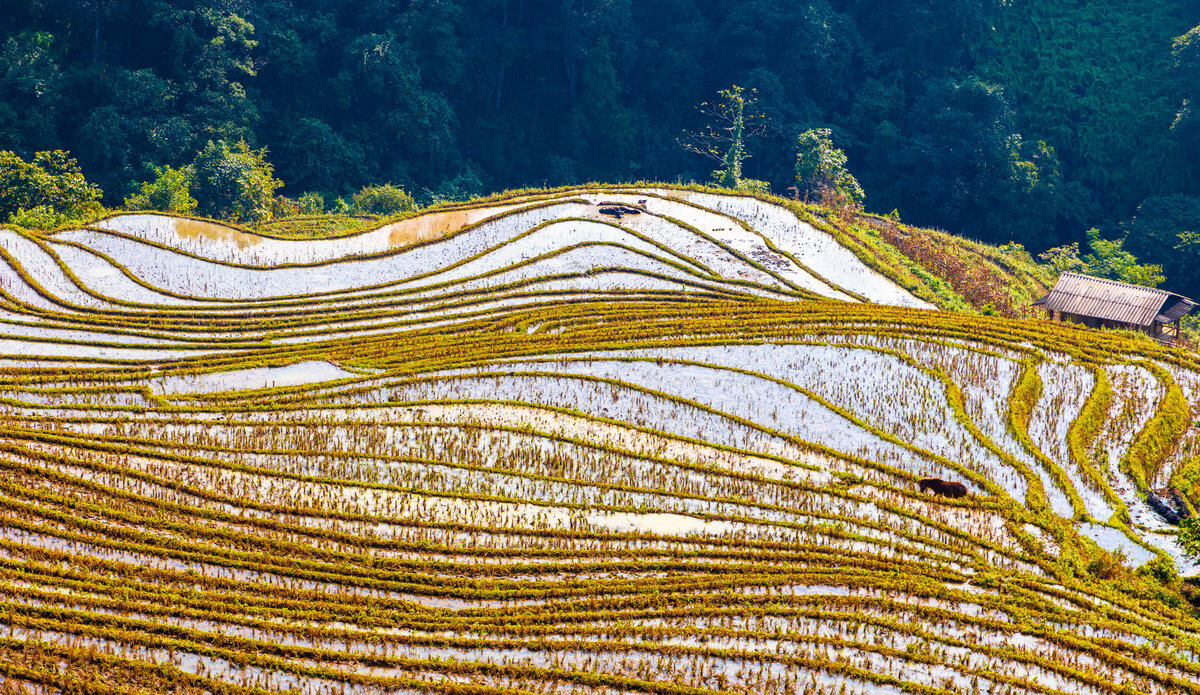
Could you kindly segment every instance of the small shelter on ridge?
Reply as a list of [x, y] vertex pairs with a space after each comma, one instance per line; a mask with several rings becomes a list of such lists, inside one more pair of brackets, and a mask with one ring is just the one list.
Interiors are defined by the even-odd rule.
[[1159, 341], [1174, 342], [1179, 336], [1180, 320], [1196, 306], [1195, 302], [1180, 295], [1157, 289], [1074, 273], [1067, 272], [1060, 276], [1054, 288], [1046, 295], [1032, 303], [1045, 309], [1052, 320], [1078, 323], [1095, 328], [1123, 328], [1141, 331]]

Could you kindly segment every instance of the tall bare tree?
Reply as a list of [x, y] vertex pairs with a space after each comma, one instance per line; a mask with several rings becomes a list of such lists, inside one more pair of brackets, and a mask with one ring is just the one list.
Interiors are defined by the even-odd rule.
[[677, 141], [686, 150], [706, 157], [719, 163], [722, 168], [713, 172], [714, 183], [724, 187], [737, 188], [742, 178], [742, 162], [750, 156], [746, 150], [746, 142], [749, 138], [765, 135], [769, 129], [765, 115], [757, 109], [757, 94], [754, 89], [746, 90], [735, 84], [729, 89], [718, 92], [719, 99], [713, 103], [705, 102], [696, 108], [706, 123], [701, 130], [685, 132]]

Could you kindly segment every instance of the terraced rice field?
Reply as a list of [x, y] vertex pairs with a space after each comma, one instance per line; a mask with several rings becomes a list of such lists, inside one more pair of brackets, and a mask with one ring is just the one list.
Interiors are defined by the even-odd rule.
[[[1175, 590], [1132, 568], [1173, 562], [1190, 572], [1169, 528], [1146, 507], [1138, 488], [1173, 483], [1195, 495], [1200, 366], [1194, 355], [1106, 334], [935, 310], [909, 276], [870, 264], [804, 211], [750, 198], [674, 189], [561, 191], [442, 210], [351, 237], [292, 242], [165, 216], [132, 215], [42, 236], [0, 230], [0, 408], [0, 679], [6, 692], [597, 693], [1179, 693], [1200, 691], [1200, 622]], [[926, 475], [964, 481], [972, 494], [958, 501], [921, 495], [914, 482]], [[1124, 551], [1127, 567], [1096, 577], [1104, 549]], [[605, 201], [644, 208], [618, 219], [597, 212]]]

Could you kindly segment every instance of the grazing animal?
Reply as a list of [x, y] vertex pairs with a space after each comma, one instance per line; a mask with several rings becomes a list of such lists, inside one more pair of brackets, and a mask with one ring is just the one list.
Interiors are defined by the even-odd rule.
[[919, 481], [919, 486], [922, 493], [931, 490], [937, 495], [952, 498], [961, 498], [967, 496], [967, 489], [962, 483], [946, 481], [936, 478], [924, 478]]
[[620, 204], [612, 204], [599, 207], [598, 211], [600, 214], [613, 216], [619, 219], [624, 215], [636, 215], [642, 212], [641, 208]]

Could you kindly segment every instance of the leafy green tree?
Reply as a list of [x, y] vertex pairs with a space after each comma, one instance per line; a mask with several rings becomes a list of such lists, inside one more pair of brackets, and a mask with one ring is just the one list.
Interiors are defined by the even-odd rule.
[[859, 208], [866, 196], [858, 182], [846, 167], [847, 158], [844, 152], [834, 146], [831, 139], [832, 133], [830, 128], [808, 129], [799, 135], [797, 157], [795, 167], [797, 188], [808, 200], [810, 196], [827, 204], [835, 204], [839, 207], [844, 204]]
[[180, 89], [177, 85], [158, 76], [150, 69], [129, 70], [119, 67], [105, 66], [105, 79], [98, 82], [95, 92], [104, 105], [91, 110], [80, 127], [81, 140], [79, 158], [81, 165], [111, 197], [129, 192], [131, 183], [156, 175], [154, 165], [161, 162], [182, 165], [179, 154], [195, 151], [193, 136], [183, 118], [173, 113], [179, 101]]
[[1081, 258], [1078, 241], [1068, 244], [1051, 248], [1040, 254], [1039, 259], [1053, 270], [1056, 276], [1064, 272], [1084, 272], [1087, 266]]
[[1156, 287], [1167, 279], [1162, 273], [1162, 266], [1154, 264], [1139, 264], [1136, 256], [1124, 249], [1124, 239], [1106, 240], [1100, 237], [1099, 230], [1092, 228], [1086, 233], [1091, 251], [1083, 260], [1085, 273], [1092, 276], [1117, 280], [1123, 282], [1151, 287]]
[[124, 205], [127, 209], [140, 210], [156, 210], [184, 214], [189, 214], [197, 208], [197, 201], [189, 194], [190, 182], [192, 171], [188, 168], [176, 169], [169, 166], [156, 168], [156, 175], [153, 181], [141, 182], [139, 192], [126, 198]]
[[325, 202], [324, 198], [321, 194], [313, 192], [309, 192], [297, 197], [298, 211], [300, 215], [316, 215], [325, 212]]
[[50, 33], [43, 31], [23, 31], [5, 39], [0, 50], [0, 147], [28, 151], [57, 141], [57, 131], [62, 109], [70, 103], [61, 90], [64, 77], [60, 64], [65, 44]]
[[37, 152], [30, 163], [10, 151], [0, 151], [0, 219], [9, 219], [23, 210], [43, 209], [42, 215], [55, 215], [65, 219], [82, 219], [99, 214], [102, 210], [99, 200], [102, 195], [101, 189], [87, 181], [77, 163], [67, 152], [57, 150]]
[[1149, 198], [1140, 204], [1133, 219], [1125, 224], [1127, 248], [1141, 258], [1161, 263], [1165, 274], [1171, 279], [1172, 289], [1192, 297], [1200, 296], [1200, 199], [1192, 196], [1176, 195]]
[[703, 103], [697, 109], [706, 122], [702, 130], [689, 132], [679, 139], [680, 145], [689, 151], [706, 157], [721, 164], [722, 168], [713, 172], [712, 177], [715, 185], [737, 189], [742, 179], [742, 164], [749, 156], [746, 147], [748, 138], [764, 134], [767, 130], [763, 114], [757, 110], [756, 90], [746, 90], [737, 85], [719, 92], [719, 99], [715, 104]]
[[987, 46], [998, 14], [1004, 3], [997, 0], [889, 0], [882, 2], [859, 2], [852, 12], [858, 30], [871, 47], [874, 59], [896, 66], [901, 72], [900, 79], [919, 85], [944, 74], [946, 70], [973, 63], [982, 46]]
[[468, 162], [458, 176], [443, 182], [441, 186], [435, 191], [425, 190], [424, 201], [428, 204], [468, 200], [483, 194], [484, 188], [477, 165]]
[[1200, 561], [1200, 517], [1194, 516], [1190, 516], [1180, 521], [1177, 537], [1178, 542], [1185, 552], [1186, 556], [1193, 561]]
[[222, 219], [257, 221], [270, 218], [274, 193], [284, 183], [274, 177], [272, 165], [265, 159], [266, 149], [251, 150], [244, 140], [231, 145], [225, 141], [209, 142], [192, 162], [191, 192], [198, 204], [196, 210], [206, 216]]
[[212, 35], [200, 50], [196, 60], [197, 90], [192, 93], [192, 111], [204, 129], [198, 134], [227, 140], [253, 138], [253, 124], [259, 119], [258, 108], [240, 80], [253, 78], [255, 73], [252, 53], [258, 42], [253, 40], [254, 25], [235, 14], [211, 11], [201, 13]]
[[458, 159], [455, 109], [445, 95], [424, 87], [417, 53], [411, 44], [402, 37], [389, 33], [368, 33], [349, 41], [343, 51], [343, 64], [332, 85], [343, 109], [363, 114], [359, 123], [370, 131], [371, 159], [378, 162], [378, 171], [367, 172], [372, 176], [407, 183], [413, 181], [418, 167], [427, 178], [448, 176], [462, 162]]
[[1175, 82], [1175, 91], [1179, 95], [1178, 108], [1172, 127], [1172, 132], [1177, 141], [1193, 156], [1200, 153], [1200, 26], [1196, 26], [1173, 42], [1171, 74]]
[[256, 56], [255, 26], [240, 11], [251, 10], [247, 3], [198, 0], [179, 2], [168, 0], [145, 0], [146, 6], [142, 20], [147, 36], [157, 50], [146, 62], [154, 66], [156, 72], [180, 86], [179, 99], [173, 109], [187, 122], [190, 142], [186, 151], [192, 151], [208, 139], [234, 141], [241, 139], [254, 143], [259, 113], [250, 85], [261, 59]]
[[256, 72], [253, 54], [258, 42], [254, 38], [254, 25], [238, 14], [219, 8], [202, 7], [190, 14], [185, 11], [180, 16], [199, 28], [192, 37], [192, 49], [187, 53], [190, 97], [188, 101], [192, 118], [200, 127], [197, 136], [230, 140], [253, 138], [253, 124], [259, 117], [258, 111], [243, 82], [254, 77]]
[[828, 120], [827, 114], [805, 113], [808, 101], [831, 106], [842, 103], [852, 94], [853, 86], [839, 77], [853, 71], [852, 64], [861, 55], [860, 38], [851, 19], [834, 5], [846, 6], [852, 3], [827, 1], [793, 2], [789, 0], [745, 0], [728, 4], [728, 10], [715, 17], [718, 23], [713, 49], [721, 56], [715, 63], [728, 65], [736, 83], [766, 89], [772, 76], [779, 80], [781, 90], [772, 96], [777, 110], [772, 116], [783, 116], [793, 124], [805, 121]]
[[462, 78], [465, 70], [465, 53], [461, 44], [464, 39], [469, 40], [469, 35], [463, 35], [457, 31], [462, 21], [462, 15], [472, 10], [469, 2], [418, 2], [408, 3], [408, 10], [402, 14], [402, 30], [408, 37], [417, 57], [422, 73], [438, 84], [454, 84]]
[[357, 143], [349, 141], [324, 121], [314, 118], [302, 118], [284, 125], [289, 135], [277, 151], [280, 166], [291, 173], [288, 182], [289, 190], [316, 190], [336, 192], [344, 192], [357, 175], [366, 167], [366, 154]]
[[903, 217], [916, 223], [943, 227], [986, 239], [1002, 234], [1001, 241], [1014, 240], [1032, 247], [1046, 247], [1060, 240], [1060, 223], [1074, 223], [1082, 203], [1063, 182], [1054, 152], [1043, 143], [1026, 143], [1016, 129], [1014, 116], [1002, 87], [971, 77], [959, 80], [947, 79], [931, 84], [907, 115], [908, 138], [897, 133], [888, 167], [897, 174], [882, 207], [898, 207]]
[[576, 106], [573, 110], [578, 119], [578, 130], [576, 134], [580, 141], [580, 151], [589, 171], [619, 170], [630, 165], [630, 153], [636, 150], [637, 132], [634, 113], [625, 99], [629, 86], [620, 79], [618, 64], [620, 60], [619, 48], [612, 47], [607, 37], [603, 37], [587, 55], [582, 68], [582, 81]]
[[1089, 2], [1064, 2], [1060, 0], [1027, 0], [999, 3], [986, 40], [977, 46], [978, 70], [988, 81], [1004, 85], [1015, 106], [1016, 129], [1031, 138], [1051, 144], [1074, 179], [1087, 187], [1107, 210], [1126, 210], [1149, 195], [1161, 195], [1184, 183], [1185, 165], [1167, 128], [1180, 102], [1170, 76], [1172, 38], [1189, 29], [1196, 10], [1176, 3], [1145, 3], [1128, 0], [1093, 0]]
[[391, 184], [380, 184], [382, 185], [366, 186], [352, 196], [351, 210], [358, 213], [390, 216], [417, 209], [417, 204], [413, 197], [405, 191]]

